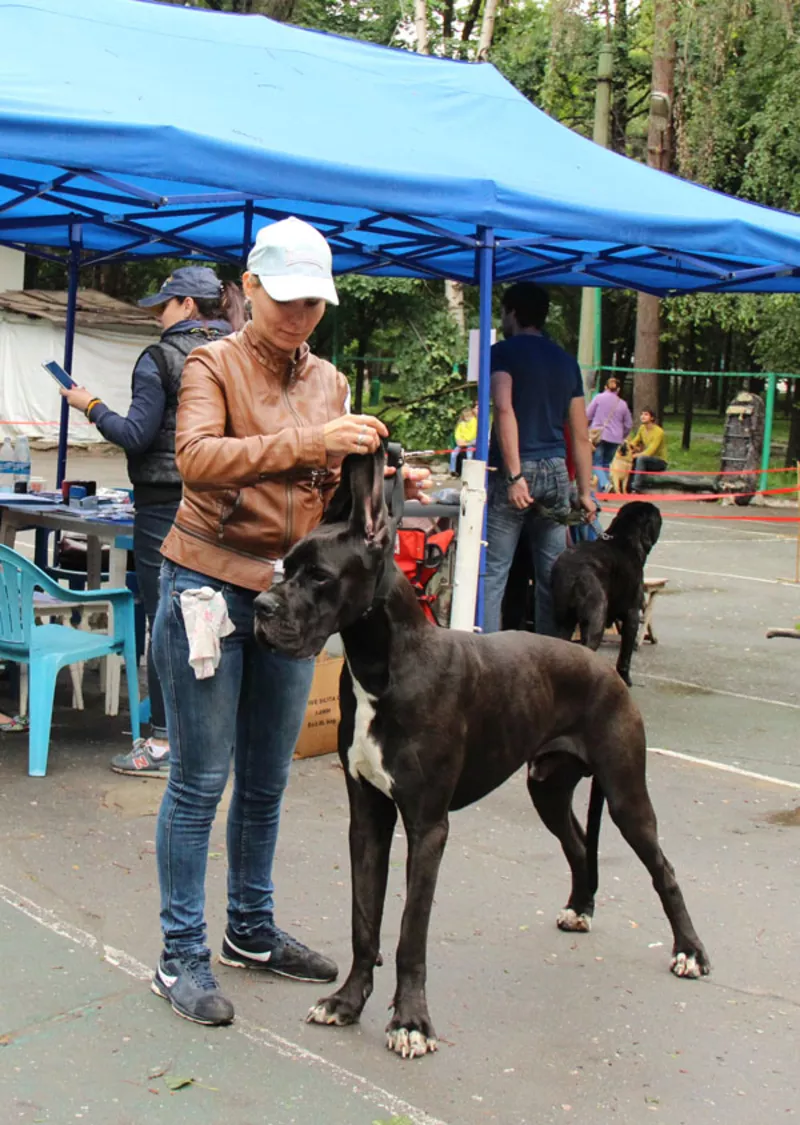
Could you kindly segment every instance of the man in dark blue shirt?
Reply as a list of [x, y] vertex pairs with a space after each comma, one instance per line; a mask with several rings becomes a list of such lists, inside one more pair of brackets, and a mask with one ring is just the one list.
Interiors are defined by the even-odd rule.
[[597, 510], [590, 494], [592, 450], [588, 435], [583, 384], [577, 362], [543, 333], [549, 306], [548, 293], [529, 282], [512, 285], [503, 296], [502, 330], [506, 339], [491, 348], [491, 393], [495, 412], [488, 461], [496, 471], [489, 474], [484, 621], [484, 633], [500, 630], [501, 606], [509, 570], [521, 535], [528, 535], [535, 574], [535, 626], [538, 633], [555, 635], [552, 607], [551, 574], [553, 563], [567, 544], [565, 523], [541, 513], [539, 507], [549, 509], [555, 517], [565, 517], [570, 508], [570, 483], [566, 460], [565, 425], [569, 431], [571, 451], [574, 460], [579, 503], [590, 519]]

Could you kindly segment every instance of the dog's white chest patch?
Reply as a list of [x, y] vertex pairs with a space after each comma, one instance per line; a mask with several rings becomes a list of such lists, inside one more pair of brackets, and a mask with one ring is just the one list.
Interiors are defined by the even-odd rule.
[[375, 699], [367, 694], [350, 671], [356, 703], [353, 740], [348, 752], [348, 766], [351, 776], [355, 779], [362, 778], [388, 796], [392, 796], [392, 778], [384, 767], [381, 748], [373, 736], [368, 731], [375, 715]]

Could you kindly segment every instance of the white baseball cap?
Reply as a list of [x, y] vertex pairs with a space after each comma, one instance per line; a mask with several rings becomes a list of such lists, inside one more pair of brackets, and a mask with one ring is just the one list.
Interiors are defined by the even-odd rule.
[[330, 247], [321, 233], [311, 225], [293, 216], [261, 228], [258, 232], [255, 243], [248, 256], [247, 269], [257, 275], [263, 287], [272, 299], [281, 302], [301, 299], [318, 298], [336, 306], [339, 302], [332, 276], [332, 255]]

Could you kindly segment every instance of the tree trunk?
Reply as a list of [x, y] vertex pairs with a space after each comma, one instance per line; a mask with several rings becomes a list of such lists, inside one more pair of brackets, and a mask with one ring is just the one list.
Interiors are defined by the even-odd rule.
[[689, 450], [691, 445], [691, 434], [693, 418], [694, 394], [694, 378], [690, 376], [684, 378], [685, 385], [684, 404], [684, 419], [681, 448], [684, 450]]
[[791, 415], [786, 457], [786, 466], [794, 466], [800, 459], [800, 405], [795, 403]]
[[485, 62], [492, 44], [495, 20], [498, 3], [498, 0], [485, 0], [478, 46], [478, 59]]
[[626, 154], [628, 137], [630, 82], [632, 71], [627, 6], [627, 0], [616, 0], [614, 7], [614, 17], [612, 29], [612, 42], [614, 50], [611, 113], [611, 135], [610, 146], [614, 152]]
[[[670, 170], [672, 153], [672, 109], [676, 47], [675, 38], [675, 0], [654, 0], [654, 34], [651, 100], [648, 131], [648, 145], [647, 162], [649, 166], [665, 171]], [[640, 292], [637, 302], [637, 324], [635, 354], [636, 368], [655, 369], [659, 366], [660, 307], [659, 298]], [[659, 413], [658, 377], [654, 375], [637, 375], [633, 400], [636, 411], [647, 407]]]
[[445, 296], [450, 316], [462, 335], [466, 334], [466, 319], [464, 287], [462, 283], [449, 280], [445, 280]]
[[427, 0], [414, 0], [414, 19], [416, 39], [416, 47], [417, 53], [428, 54], [428, 48]]
[[659, 418], [659, 376], [651, 372], [658, 367], [660, 323], [659, 300], [647, 294], [639, 293], [637, 303], [636, 337], [634, 361], [636, 369], [646, 369], [647, 373], [635, 375], [634, 386], [634, 413], [638, 416], [642, 409], [652, 410]]

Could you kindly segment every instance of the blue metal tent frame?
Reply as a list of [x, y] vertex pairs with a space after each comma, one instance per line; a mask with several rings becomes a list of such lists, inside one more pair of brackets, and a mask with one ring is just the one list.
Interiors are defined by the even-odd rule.
[[[112, 260], [169, 255], [242, 264], [257, 227], [293, 213], [315, 224], [332, 243], [335, 272], [456, 280], [480, 288], [479, 456], [485, 459], [488, 447], [491, 292], [493, 283], [530, 279], [544, 284], [631, 288], [661, 296], [702, 291], [800, 292], [800, 217], [755, 206], [660, 173], [596, 146], [539, 112], [489, 64], [466, 64], [388, 49], [249, 17], [129, 0], [0, 0], [0, 244], [69, 263], [65, 367], [71, 369], [79, 269]], [[58, 481], [65, 473], [68, 407], [62, 404]]]
[[[356, 211], [343, 217], [339, 206], [334, 219], [325, 204], [293, 206], [291, 210], [235, 192], [198, 191], [164, 196], [110, 175], [65, 168], [61, 173], [38, 181], [30, 175], [15, 177], [0, 173], [0, 186], [7, 195], [0, 205], [0, 243], [53, 261], [68, 261], [68, 300], [64, 366], [71, 371], [79, 270], [109, 261], [175, 255], [243, 266], [256, 226], [296, 213], [314, 223], [327, 237], [333, 249], [336, 272], [455, 279], [478, 285], [481, 333], [478, 453], [485, 458], [488, 447], [489, 387], [489, 346], [492, 286], [496, 281], [535, 280], [544, 284], [587, 284], [600, 287], [620, 287], [615, 270], [637, 267], [672, 282], [677, 268], [681, 275], [681, 292], [726, 290], [767, 286], [800, 276], [800, 267], [743, 265], [740, 260], [625, 245], [579, 247], [555, 236], [511, 237], [490, 227], [440, 222], [388, 213]], [[64, 478], [66, 463], [68, 407], [63, 403], [59, 438], [58, 483]], [[227, 237], [214, 246], [206, 232], [223, 221]], [[27, 213], [35, 200], [50, 204], [54, 213], [46, 215]], [[118, 244], [106, 251], [96, 245], [110, 228]], [[659, 295], [677, 291], [639, 282], [638, 289]], [[65, 241], [64, 252], [52, 246]], [[230, 238], [235, 227], [240, 237]]]

